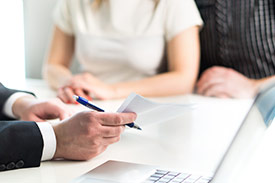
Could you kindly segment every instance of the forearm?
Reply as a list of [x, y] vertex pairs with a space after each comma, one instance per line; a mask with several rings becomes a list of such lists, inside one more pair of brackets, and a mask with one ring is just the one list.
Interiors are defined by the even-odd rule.
[[260, 88], [261, 87], [267, 83], [273, 81], [275, 82], [275, 76], [269, 76], [271, 77], [261, 78], [263, 79], [254, 80], [254, 84], [255, 92], [256, 93]]
[[135, 92], [141, 95], [146, 96], [157, 96], [155, 97], [162, 96], [177, 95], [190, 93], [193, 92], [194, 87], [196, 79], [197, 76], [193, 74], [189, 73], [185, 73], [177, 72], [173, 71], [175, 72], [170, 72], [158, 75], [141, 80], [129, 82], [118, 83], [113, 85], [116, 91], [116, 98], [122, 98], [128, 96], [131, 92]]
[[56, 64], [47, 64], [49, 65], [45, 66], [43, 76], [46, 81], [47, 79], [47, 81], [52, 88], [57, 89], [63, 86], [72, 76], [72, 74], [70, 70], [64, 66]]
[[195, 26], [188, 29], [179, 34], [169, 41], [168, 46], [168, 64], [169, 72], [144, 79], [142, 80], [124, 83], [121, 83], [113, 85], [117, 93], [117, 98], [125, 97], [131, 93], [131, 92], [135, 92], [144, 96], [162, 96], [177, 95], [189, 93], [193, 91], [195, 83], [197, 78], [199, 66], [199, 38], [198, 27]]
[[55, 27], [53, 37], [50, 48], [46, 63], [44, 66], [43, 76], [54, 89], [57, 89], [64, 85], [66, 82], [71, 76], [72, 75], [69, 69], [71, 64], [72, 59], [74, 52], [74, 37], [65, 33], [57, 27]]

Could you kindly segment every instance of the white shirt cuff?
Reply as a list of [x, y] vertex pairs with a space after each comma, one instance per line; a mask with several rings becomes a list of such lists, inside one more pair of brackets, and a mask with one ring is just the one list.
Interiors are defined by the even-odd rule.
[[24, 96], [31, 96], [29, 95], [33, 96], [32, 95], [27, 93], [21, 92], [17, 92], [13, 94], [8, 98], [8, 99], [4, 105], [3, 112], [5, 115], [11, 118], [12, 118], [16, 119], [17, 117], [13, 114], [12, 107], [16, 100], [21, 97]]
[[55, 134], [53, 128], [51, 124], [47, 122], [39, 122], [37, 124], [41, 132], [44, 143], [43, 151], [42, 154], [41, 161], [51, 160], [54, 156], [56, 149], [56, 139]]

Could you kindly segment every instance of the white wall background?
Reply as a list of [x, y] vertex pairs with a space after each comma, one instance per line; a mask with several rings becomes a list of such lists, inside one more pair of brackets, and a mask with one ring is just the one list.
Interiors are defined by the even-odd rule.
[[[23, 0], [24, 8], [24, 14], [25, 36], [25, 43], [26, 77], [29, 78], [42, 78], [42, 66], [45, 60], [45, 56], [46, 56], [51, 39], [53, 27], [53, 11], [56, 4], [57, 0]], [[76, 61], [74, 61], [72, 67], [73, 74], [78, 71], [78, 65]]]
[[[55, 5], [58, 0], [0, 0], [0, 77], [0, 81], [4, 83], [21, 83], [25, 81], [25, 77], [30, 78], [42, 78], [42, 66], [47, 52], [51, 37], [53, 26], [53, 20], [52, 16]], [[76, 72], [78, 67], [76, 62], [74, 62], [73, 71]]]
[[55, 5], [58, 0], [24, 0], [24, 11], [25, 33], [25, 49], [26, 71], [26, 76], [32, 78], [41, 78], [42, 67], [46, 53], [48, 49], [48, 46], [50, 42], [53, 25], [52, 14]]
[[6, 85], [13, 84], [11, 83], [19, 84], [24, 82], [25, 78], [24, 41], [23, 8], [23, 0], [6, 0], [8, 1], [1, 0], [0, 3], [0, 62], [0, 81]]

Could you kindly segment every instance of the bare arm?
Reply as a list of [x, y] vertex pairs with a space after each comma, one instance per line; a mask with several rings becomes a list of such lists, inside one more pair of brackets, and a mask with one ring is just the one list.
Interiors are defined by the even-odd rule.
[[58, 92], [58, 96], [65, 102], [69, 103], [73, 103], [72, 96], [75, 94], [85, 96], [86, 94], [102, 100], [117, 98], [123, 98], [127, 96], [132, 92], [136, 92], [144, 96], [163, 96], [183, 94], [192, 92], [198, 75], [200, 51], [199, 44], [199, 28], [195, 26], [182, 32], [172, 39], [168, 44], [168, 72], [136, 81], [115, 83], [111, 85], [105, 83], [88, 73], [84, 73], [74, 76], [70, 81], [67, 88], [66, 86]]
[[254, 80], [255, 84], [255, 88], [258, 89], [263, 85], [269, 82], [273, 81], [274, 83], [275, 79], [275, 76], [269, 76], [271, 77], [261, 78], [263, 79]]
[[133, 91], [145, 96], [159, 96], [183, 94], [192, 92], [197, 78], [199, 66], [200, 53], [199, 42], [199, 29], [196, 25], [196, 27], [192, 27], [186, 30], [175, 37], [168, 43], [168, 66], [169, 72], [161, 74], [148, 78], [139, 81], [118, 83], [113, 85], [116, 91], [116, 98], [126, 97], [130, 93]]
[[57, 27], [54, 28], [52, 43], [51, 41], [50, 50], [48, 56], [48, 57], [44, 66], [44, 71], [43, 75], [46, 80], [47, 80], [51, 87], [57, 89], [65, 84], [66, 81], [70, 79], [72, 75], [69, 69], [74, 52], [74, 36], [68, 35], [66, 34]]

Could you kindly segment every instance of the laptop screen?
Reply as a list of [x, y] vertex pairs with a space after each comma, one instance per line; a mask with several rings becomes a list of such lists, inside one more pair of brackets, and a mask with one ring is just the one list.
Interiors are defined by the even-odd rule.
[[275, 111], [275, 82], [261, 91], [257, 96], [252, 106], [247, 115], [233, 139], [221, 161], [216, 171], [213, 179], [210, 183], [225, 183], [225, 176], [226, 178], [226, 182], [232, 182], [241, 172], [241, 170], [245, 164], [253, 154], [253, 153], [264, 135], [264, 133], [267, 129], [270, 124], [274, 121]]

